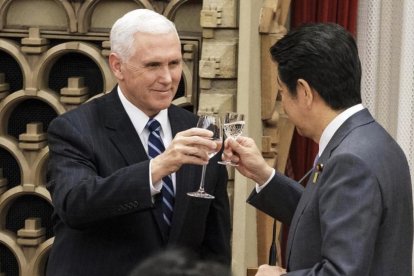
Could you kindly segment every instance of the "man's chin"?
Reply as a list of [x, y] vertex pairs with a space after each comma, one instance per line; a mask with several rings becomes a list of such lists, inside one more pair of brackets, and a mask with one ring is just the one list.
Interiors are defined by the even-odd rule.
[[167, 109], [172, 103], [172, 101], [170, 100], [166, 101], [164, 101], [156, 106], [156, 110], [158, 110], [158, 112], [162, 110]]

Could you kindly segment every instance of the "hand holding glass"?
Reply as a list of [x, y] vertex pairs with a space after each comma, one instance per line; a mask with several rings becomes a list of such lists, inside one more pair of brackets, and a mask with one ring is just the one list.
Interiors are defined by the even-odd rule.
[[[244, 118], [244, 114], [232, 112], [229, 112], [225, 114], [223, 126], [226, 136], [235, 139], [241, 135], [245, 124]], [[218, 161], [219, 164], [234, 166], [238, 166], [238, 164], [230, 161]]]
[[[213, 151], [209, 152], [209, 158], [211, 158], [220, 150], [223, 140], [222, 128], [221, 121], [220, 117], [215, 115], [201, 115], [197, 124], [197, 127], [200, 128], [207, 129], [213, 132], [213, 136], [210, 139], [217, 143], [217, 147]], [[214, 196], [209, 194], [205, 192], [204, 188], [204, 184], [206, 169], [206, 165], [203, 165], [202, 170], [202, 175], [200, 185], [198, 191], [186, 193], [190, 196], [209, 199], [214, 199]]]

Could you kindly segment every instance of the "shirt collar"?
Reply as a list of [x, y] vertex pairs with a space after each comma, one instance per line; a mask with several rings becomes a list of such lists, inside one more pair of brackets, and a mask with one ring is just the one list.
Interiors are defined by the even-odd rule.
[[[149, 117], [142, 111], [130, 102], [124, 95], [118, 85], [117, 91], [122, 104], [130, 119], [134, 126], [134, 127], [139, 135], [146, 129], [146, 125], [149, 119]], [[160, 123], [162, 130], [167, 129], [169, 126], [168, 113], [168, 109], [162, 109], [154, 118]]]
[[345, 110], [335, 117], [328, 125], [324, 130], [321, 136], [319, 143], [319, 149], [318, 156], [321, 156], [324, 150], [331, 139], [335, 133], [345, 121], [353, 115], [358, 112], [364, 108], [362, 104], [357, 104]]

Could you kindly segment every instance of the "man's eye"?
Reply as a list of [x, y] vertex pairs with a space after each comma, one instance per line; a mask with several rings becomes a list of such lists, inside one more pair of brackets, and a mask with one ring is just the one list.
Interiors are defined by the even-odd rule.
[[181, 61], [172, 61], [174, 62], [170, 62], [169, 65], [169, 66], [174, 68], [180, 65], [181, 63]]
[[152, 69], [157, 68], [161, 67], [160, 66], [160, 64], [156, 63], [149, 63], [151, 64], [147, 64], [147, 67]]

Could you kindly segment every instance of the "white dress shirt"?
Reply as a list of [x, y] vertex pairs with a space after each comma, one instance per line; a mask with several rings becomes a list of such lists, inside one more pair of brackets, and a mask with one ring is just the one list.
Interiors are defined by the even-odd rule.
[[327, 126], [324, 130], [321, 136], [319, 143], [319, 147], [318, 156], [321, 156], [324, 150], [331, 139], [335, 133], [345, 121], [353, 115], [358, 112], [364, 108], [362, 104], [357, 104], [345, 110], [336, 116]]
[[[130, 102], [124, 95], [118, 85], [117, 91], [122, 104], [132, 123], [148, 155], [148, 140], [150, 132], [146, 127], [147, 123], [150, 118], [142, 111]], [[172, 133], [170, 124], [168, 116], [168, 110], [164, 109], [159, 112], [154, 118], [160, 123], [161, 127], [160, 133], [165, 149], [169, 146], [172, 140]], [[151, 165], [152, 161], [151, 159], [149, 169], [149, 179], [151, 194], [153, 196], [161, 191], [162, 186], [162, 182], [152, 183], [151, 170]], [[171, 176], [175, 193], [176, 187], [176, 176], [174, 172]]]

